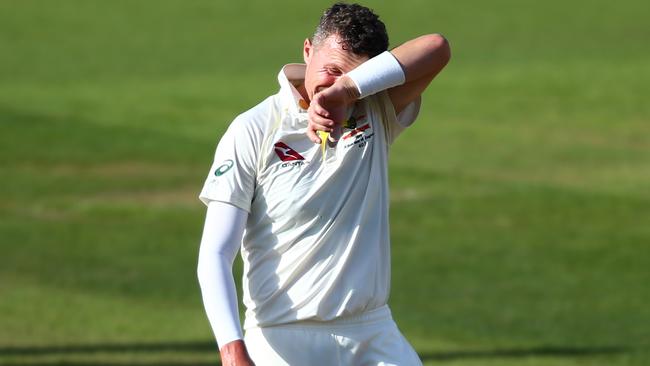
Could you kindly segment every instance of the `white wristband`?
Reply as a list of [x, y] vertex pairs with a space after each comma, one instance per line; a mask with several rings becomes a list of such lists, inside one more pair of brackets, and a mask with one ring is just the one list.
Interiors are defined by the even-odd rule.
[[401, 66], [395, 57], [389, 51], [385, 51], [363, 63], [346, 75], [354, 81], [360, 94], [359, 100], [361, 99], [387, 89], [403, 84], [405, 81], [405, 75]]

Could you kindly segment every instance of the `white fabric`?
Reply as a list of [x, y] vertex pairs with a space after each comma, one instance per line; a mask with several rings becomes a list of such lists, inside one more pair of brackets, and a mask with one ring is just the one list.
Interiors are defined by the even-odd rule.
[[216, 201], [227, 202], [250, 212], [241, 248], [244, 265], [243, 289], [246, 308], [245, 328], [283, 324], [304, 320], [329, 320], [361, 313], [384, 306], [388, 298], [390, 279], [387, 160], [389, 146], [411, 121], [398, 121], [387, 91], [359, 101], [338, 143], [329, 145], [323, 156], [320, 146], [313, 143], [306, 137], [307, 111], [299, 107], [299, 95], [294, 86], [303, 82], [305, 66], [293, 64], [285, 66], [279, 76], [281, 91], [235, 119], [219, 143], [214, 162], [199, 198], [205, 202]]
[[234, 259], [240, 246], [248, 214], [244, 210], [223, 202], [212, 201], [208, 206], [198, 259], [197, 273], [202, 293], [204, 307], [219, 346], [242, 338], [242, 332], [239, 318], [237, 298], [232, 269]]
[[421, 97], [417, 97], [414, 101], [405, 107], [397, 116], [397, 122], [401, 127], [405, 128], [410, 126], [414, 122], [418, 115], [421, 105]]
[[397, 59], [388, 50], [366, 61], [347, 74], [355, 83], [359, 91], [361, 99], [387, 89], [404, 84], [405, 80], [405, 74]]
[[285, 366], [304, 365], [352, 366], [359, 365], [381, 365], [418, 366], [422, 364], [417, 354], [401, 333], [392, 319], [388, 307], [384, 306], [356, 317], [329, 322], [299, 322], [293, 324], [261, 328], [256, 327], [246, 330], [245, 340], [250, 356], [257, 365]]

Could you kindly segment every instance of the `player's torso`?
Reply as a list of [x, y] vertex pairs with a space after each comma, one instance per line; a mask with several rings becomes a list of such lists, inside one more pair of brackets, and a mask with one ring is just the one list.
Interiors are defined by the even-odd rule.
[[262, 145], [258, 162], [256, 185], [242, 250], [245, 266], [244, 287], [245, 301], [248, 309], [247, 318], [270, 324], [298, 319], [327, 319], [360, 310], [383, 305], [387, 297], [389, 282], [387, 165], [387, 147], [380, 120], [376, 120], [366, 101], [360, 101], [352, 114], [352, 121], [343, 131], [336, 145], [327, 146], [324, 153], [320, 146], [310, 141], [305, 134], [307, 114], [279, 113], [276, 121], [271, 121]]
[[307, 113], [293, 114], [285, 113], [280, 115], [280, 121], [275, 121], [275, 126], [265, 138], [258, 167], [257, 184], [253, 205], [262, 203], [255, 200], [264, 200], [264, 212], [276, 221], [285, 217], [314, 216], [322, 212], [326, 201], [335, 201], [348, 189], [351, 181], [368, 178], [371, 173], [371, 166], [376, 140], [374, 121], [369, 118], [366, 103], [359, 102], [342, 131], [340, 139], [335, 143], [328, 142], [324, 147], [309, 140], [306, 134]]

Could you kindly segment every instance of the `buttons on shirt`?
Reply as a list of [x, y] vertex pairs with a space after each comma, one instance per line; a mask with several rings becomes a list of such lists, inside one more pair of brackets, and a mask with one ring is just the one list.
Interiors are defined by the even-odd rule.
[[300, 99], [298, 103], [301, 109], [307, 110], [309, 107], [309, 103], [307, 103], [304, 99]]

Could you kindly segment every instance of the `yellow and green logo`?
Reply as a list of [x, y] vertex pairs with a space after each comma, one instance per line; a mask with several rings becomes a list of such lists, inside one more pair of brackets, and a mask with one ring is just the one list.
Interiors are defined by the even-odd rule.
[[215, 170], [215, 176], [217, 176], [217, 177], [222, 175], [229, 171], [233, 166], [234, 164], [233, 160], [227, 159], [229, 160], [227, 160]]

